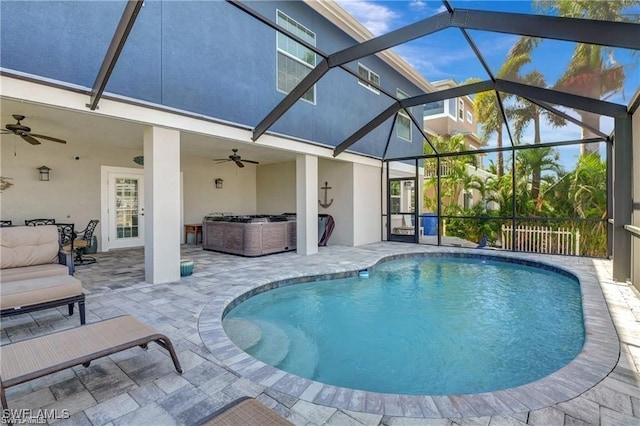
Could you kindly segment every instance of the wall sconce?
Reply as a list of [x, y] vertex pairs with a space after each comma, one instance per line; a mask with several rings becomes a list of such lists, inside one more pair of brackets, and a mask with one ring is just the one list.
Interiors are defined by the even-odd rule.
[[144, 165], [144, 157], [142, 156], [137, 156], [133, 158], [133, 160], [136, 164], [143, 165]]
[[218, 189], [222, 189], [223, 187], [223, 179], [219, 178], [216, 178], [215, 181], [215, 188]]
[[39, 171], [39, 180], [42, 181], [49, 181], [50, 177], [49, 173], [52, 169], [44, 165], [36, 169]]

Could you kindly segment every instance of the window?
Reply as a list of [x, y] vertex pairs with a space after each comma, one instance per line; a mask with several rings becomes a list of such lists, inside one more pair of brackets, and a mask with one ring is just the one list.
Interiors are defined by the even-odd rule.
[[362, 85], [377, 94], [380, 92], [373, 86], [370, 84], [372, 83], [380, 87], [380, 76], [363, 65], [358, 62], [358, 74], [363, 78], [358, 79], [358, 83]]
[[[412, 141], [412, 130], [411, 126], [412, 122], [408, 114], [407, 114], [404, 109], [399, 111], [396, 120], [396, 133], [397, 137], [406, 140], [410, 142]], [[404, 99], [410, 97], [406, 93], [399, 89], [396, 89], [396, 97], [399, 99]]]
[[448, 100], [448, 113], [454, 120], [456, 117], [456, 99], [454, 98], [452, 98]]
[[471, 111], [467, 111], [466, 119], [468, 121], [466, 122], [473, 123], [473, 115]]
[[464, 103], [462, 99], [459, 99], [458, 102], [458, 119], [463, 120], [464, 120]]
[[[288, 93], [316, 66], [316, 54], [311, 50], [281, 33], [277, 33], [277, 89], [282, 92]], [[277, 24], [287, 30], [304, 40], [315, 46], [316, 42], [316, 38], [315, 34], [299, 23], [282, 12], [277, 10]], [[300, 98], [312, 103], [315, 103], [315, 85]]]
[[433, 103], [425, 104], [424, 107], [424, 117], [428, 116], [445, 113], [444, 112], [445, 106], [444, 101], [438, 101]]

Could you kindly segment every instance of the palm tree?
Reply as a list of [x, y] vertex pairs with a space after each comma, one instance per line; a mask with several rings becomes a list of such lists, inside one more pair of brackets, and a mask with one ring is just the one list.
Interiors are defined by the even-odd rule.
[[[503, 144], [503, 134], [502, 130], [504, 122], [498, 102], [497, 95], [491, 91], [477, 93], [474, 98], [474, 111], [478, 121], [481, 123], [480, 134], [481, 141], [486, 142], [494, 132], [497, 136], [497, 147], [501, 148]], [[504, 174], [503, 153], [498, 150], [497, 157], [497, 167], [496, 172], [499, 177]]]
[[[479, 122], [481, 123], [481, 139], [485, 142], [495, 133], [497, 137], [497, 148], [503, 147], [503, 128], [504, 120], [498, 100], [497, 94], [493, 92], [483, 92], [476, 94], [474, 101], [474, 110]], [[506, 59], [497, 74], [498, 78], [513, 80], [519, 80], [519, 76], [521, 68], [531, 62], [530, 52], [540, 43], [540, 39], [529, 37], [521, 37], [512, 47], [509, 51]], [[503, 153], [498, 150], [497, 157], [497, 174], [500, 178], [504, 173], [504, 168]]]
[[[464, 189], [478, 189], [480, 185], [476, 182], [479, 178], [469, 173], [468, 166], [476, 166], [476, 157], [472, 155], [460, 155], [458, 156], [445, 157], [440, 159], [441, 167], [440, 173], [441, 185], [441, 192], [440, 201], [443, 205], [445, 214], [449, 214], [458, 213], [459, 208], [458, 201]], [[463, 134], [457, 134], [449, 137], [445, 136], [437, 136], [431, 139], [432, 144], [439, 153], [443, 153], [462, 152], [465, 148], [465, 139]], [[433, 173], [431, 177], [425, 180], [424, 201], [423, 205], [427, 208], [433, 208], [427, 197], [430, 188], [435, 188], [437, 185], [437, 174]], [[424, 148], [424, 154], [432, 154], [433, 152], [430, 146], [425, 143]], [[429, 160], [433, 166], [436, 161]]]
[[580, 157], [576, 166], [570, 177], [569, 195], [573, 202], [575, 213], [582, 218], [606, 218], [607, 197], [606, 184], [606, 162], [596, 153], [589, 153]]
[[[553, 88], [562, 91], [598, 99], [603, 99], [621, 91], [624, 85], [625, 75], [623, 66], [613, 59], [613, 50], [602, 46], [578, 43], [572, 57], [563, 75], [558, 79]], [[623, 11], [632, 7], [640, 5], [640, 0], [592, 1], [562, 0], [534, 0], [534, 4], [543, 12], [553, 12], [564, 17], [581, 18], [597, 20], [638, 22], [638, 16], [634, 14], [625, 15]], [[577, 110], [582, 122], [599, 130], [599, 114]], [[598, 143], [581, 145], [581, 154], [598, 151]], [[582, 129], [582, 138], [594, 136], [590, 131]]]
[[[554, 127], [559, 127], [566, 124], [564, 119], [524, 99], [518, 99], [508, 110], [508, 116], [513, 119], [514, 136], [517, 142], [521, 139], [525, 129], [527, 128], [530, 122], [533, 122], [534, 137], [533, 144], [540, 144], [541, 140], [541, 118], [544, 118], [548, 123]], [[541, 171], [540, 164], [537, 164], [532, 171], [531, 192], [531, 200], [537, 200], [540, 193]], [[519, 79], [523, 82], [540, 87], [546, 87], [543, 75], [539, 72], [534, 70]]]
[[[553, 175], [559, 175], [561, 171], [558, 152], [553, 147], [542, 147], [518, 151], [516, 154], [516, 190], [521, 204], [525, 194], [529, 196], [523, 206], [518, 207], [518, 214], [526, 214], [540, 211], [542, 206], [542, 201], [537, 195], [533, 197], [533, 183], [534, 179], [552, 180]], [[542, 172], [550, 172], [541, 177]]]

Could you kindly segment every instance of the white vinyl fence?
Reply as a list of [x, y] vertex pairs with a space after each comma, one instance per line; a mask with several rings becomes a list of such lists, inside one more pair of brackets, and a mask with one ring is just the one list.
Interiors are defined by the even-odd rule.
[[[571, 255], [580, 255], [580, 234], [578, 230], [573, 231], [571, 228], [562, 228], [554, 229], [549, 227], [520, 225], [515, 229], [515, 251], [521, 251], [539, 253], [545, 253]], [[513, 228], [509, 225], [502, 225], [502, 248], [508, 250], [513, 250]]]

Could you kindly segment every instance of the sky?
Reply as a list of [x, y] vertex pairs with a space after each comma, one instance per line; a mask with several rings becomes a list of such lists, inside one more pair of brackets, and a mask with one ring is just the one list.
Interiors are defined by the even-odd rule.
[[[403, 58], [431, 82], [451, 78], [459, 83], [471, 78], [490, 79], [459, 29], [450, 28], [396, 47], [392, 49]], [[375, 35], [381, 35], [447, 10], [441, 1], [413, 0], [378, 1], [374, 0], [335, 0], [346, 10]], [[545, 39], [532, 53], [533, 62], [524, 68], [524, 73], [535, 70], [541, 72], [548, 86], [552, 86], [563, 73], [573, 54], [576, 43]], [[518, 36], [474, 30], [468, 30], [469, 35], [477, 45], [493, 74], [497, 73]], [[616, 48], [607, 50], [607, 61], [624, 65], [626, 83], [623, 90], [610, 96], [607, 101], [627, 105], [640, 85], [639, 53], [633, 55], [628, 50]], [[541, 13], [530, 0], [490, 1], [449, 0], [454, 8], [489, 10], [520, 13]], [[543, 142], [580, 139], [580, 128], [572, 124], [562, 128], [553, 128], [543, 122]], [[578, 147], [560, 149], [563, 161], [568, 168], [578, 157]], [[601, 117], [600, 129], [608, 135], [613, 127], [613, 119]], [[526, 129], [524, 138], [532, 140], [533, 129]], [[573, 116], [578, 116], [574, 111], [564, 108], [558, 108]], [[640, 8], [632, 12], [640, 13]]]

